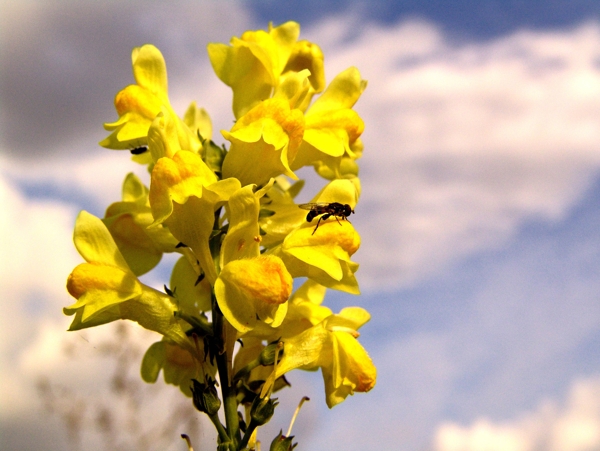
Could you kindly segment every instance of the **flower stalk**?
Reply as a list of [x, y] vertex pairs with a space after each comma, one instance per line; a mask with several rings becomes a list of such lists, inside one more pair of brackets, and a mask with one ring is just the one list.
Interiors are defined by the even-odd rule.
[[[166, 63], [160, 51], [150, 44], [134, 49], [132, 55], [135, 84], [125, 87], [114, 99], [119, 119], [104, 126], [111, 134], [99, 144], [114, 150], [131, 150], [133, 162], [146, 165], [150, 174], [149, 188], [132, 173], [125, 177], [122, 200], [110, 205], [103, 219], [82, 211], [77, 220], [73, 242], [85, 262], [73, 269], [66, 287], [76, 301], [63, 311], [74, 318], [69, 330], [93, 327], [120, 319], [132, 320], [162, 337], [147, 350], [142, 362], [142, 379], [153, 384], [162, 371], [165, 383], [177, 385], [199, 411], [206, 413], [218, 433], [217, 449], [235, 451], [258, 448], [258, 430], [273, 418], [278, 401], [270, 395], [290, 385], [286, 379], [292, 370], [322, 370], [327, 406], [334, 407], [356, 392], [367, 392], [375, 385], [376, 369], [358, 339], [358, 329], [371, 318], [361, 307], [349, 307], [336, 314], [322, 304], [328, 288], [358, 295], [357, 264], [351, 258], [360, 246], [360, 236], [347, 217], [354, 212], [361, 193], [357, 162], [364, 148], [360, 138], [365, 125], [353, 107], [367, 85], [355, 67], [342, 72], [326, 87], [323, 52], [316, 44], [299, 40], [300, 26], [294, 22], [248, 32], [226, 44], [209, 44], [208, 54], [217, 76], [233, 90], [233, 128], [220, 131], [229, 147], [214, 144], [209, 114], [193, 102], [181, 118], [175, 113], [168, 98]], [[164, 293], [142, 283], [137, 277], [154, 269], [165, 253], [180, 254]], [[294, 200], [304, 185], [294, 171], [310, 165], [324, 181], [308, 205]], [[281, 434], [272, 441], [271, 449], [292, 449], [291, 428], [304, 400], [303, 396], [285, 437]], [[305, 280], [294, 291], [294, 280]], [[192, 450], [188, 436], [182, 436]]]

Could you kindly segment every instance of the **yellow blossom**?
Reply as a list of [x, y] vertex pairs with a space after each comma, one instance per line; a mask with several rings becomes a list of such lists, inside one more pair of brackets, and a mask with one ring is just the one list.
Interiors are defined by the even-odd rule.
[[291, 338], [314, 326], [322, 321], [333, 313], [330, 309], [322, 305], [326, 290], [325, 287], [309, 279], [304, 282], [293, 294], [288, 303], [288, 308], [284, 321], [277, 327], [268, 326], [259, 322], [254, 329], [244, 334], [242, 338], [245, 342], [249, 339], [260, 339], [270, 342], [285, 338]]
[[284, 70], [293, 51], [301, 29], [296, 22], [288, 22], [276, 27], [270, 26], [268, 33], [262, 30], [245, 32], [240, 38], [233, 37], [229, 46], [218, 43], [209, 44], [207, 48], [211, 63], [218, 77], [233, 90], [233, 109], [235, 117], [239, 118], [260, 102], [270, 97], [272, 91], [279, 83], [279, 78]]
[[[294, 277], [307, 277], [327, 287], [344, 291], [355, 294], [359, 293], [358, 284], [354, 275], [359, 265], [351, 261], [351, 257], [358, 249], [360, 245], [360, 237], [350, 222], [346, 220], [339, 220], [334, 215], [321, 222], [316, 231], [314, 222], [309, 223], [304, 219], [296, 224], [296, 228], [286, 235], [282, 243], [272, 248], [268, 252], [278, 256], [283, 260], [290, 273]], [[357, 201], [357, 194], [355, 186], [351, 180], [339, 179], [331, 182], [312, 200], [316, 203], [326, 203], [337, 202], [348, 205], [353, 209]], [[279, 220], [276, 214], [264, 219], [271, 224], [265, 230], [274, 229]]]
[[[190, 346], [186, 349], [163, 340], [152, 344], [146, 352], [142, 361], [141, 370], [142, 379], [146, 382], [151, 383], [155, 383], [162, 369], [165, 383], [179, 386], [180, 390], [188, 397], [192, 397], [192, 393], [190, 387], [192, 383], [190, 379], [203, 380], [207, 375], [213, 377], [216, 373], [216, 369], [209, 361], [204, 359], [204, 349], [203, 342], [199, 340], [193, 344], [190, 338]], [[196, 349], [196, 355], [192, 354], [189, 348]]]
[[242, 186], [250, 184], [264, 185], [270, 178], [283, 174], [293, 178], [297, 178], [290, 168], [290, 163], [294, 160], [303, 136], [304, 124], [304, 117], [301, 111], [297, 109], [291, 109], [287, 100], [280, 98], [274, 98], [263, 101], [238, 120], [230, 132], [222, 131], [224, 137], [231, 142], [230, 149], [223, 163], [223, 178], [234, 177], [240, 180]]
[[308, 110], [305, 115], [305, 129], [302, 144], [295, 159], [291, 165], [292, 170], [319, 162], [326, 165], [339, 177], [339, 168], [342, 157], [347, 156], [355, 158], [352, 148], [364, 130], [364, 123], [358, 114], [352, 108], [366, 87], [367, 82], [361, 79], [359, 71], [352, 67], [337, 75], [327, 88]]
[[214, 223], [214, 212], [228, 200], [231, 194], [240, 188], [239, 181], [232, 178], [220, 181], [196, 153], [185, 151], [179, 151], [172, 158], [164, 157], [158, 160], [152, 171], [149, 197], [154, 219], [154, 226], [165, 223], [173, 235], [181, 242], [192, 249], [210, 283], [214, 284], [217, 274], [209, 246], [209, 238], [212, 232]]
[[284, 70], [285, 74], [292, 72], [298, 73], [308, 69], [310, 74], [308, 78], [311, 88], [311, 95], [307, 98], [307, 102], [302, 106], [298, 107], [304, 112], [314, 93], [320, 93], [325, 87], [324, 58], [322, 51], [318, 45], [309, 41], [303, 40], [297, 42], [295, 45]]
[[175, 264], [171, 273], [170, 286], [176, 297], [178, 305], [180, 311], [190, 316], [196, 316], [203, 312], [211, 311], [211, 286], [208, 280], [204, 277], [199, 275], [200, 272], [195, 261], [191, 262], [189, 256], [183, 256]]
[[115, 96], [115, 107], [119, 116], [119, 120], [104, 125], [105, 129], [113, 132], [99, 144], [105, 147], [113, 149], [129, 149], [147, 143], [148, 131], [153, 120], [163, 108], [174, 120], [182, 147], [188, 150], [197, 151], [200, 147], [199, 140], [184, 122], [177, 117], [169, 102], [166, 64], [160, 51], [152, 45], [133, 48], [132, 57], [133, 74], [137, 84], [127, 86]]
[[[130, 149], [135, 162], [147, 165], [151, 180], [149, 189], [133, 174], [126, 175], [121, 201], [109, 205], [104, 220], [82, 211], [75, 224], [74, 243], [85, 262], [74, 268], [67, 281], [67, 290], [77, 301], [62, 310], [73, 318], [69, 330], [77, 330], [121, 319], [131, 320], [162, 335], [162, 340], [150, 346], [142, 360], [141, 379], [154, 384], [162, 370], [165, 383], [177, 385], [187, 396], [193, 395], [194, 407], [210, 416], [218, 432], [220, 448], [251, 449], [257, 444], [257, 428], [269, 420], [277, 403], [271, 393], [287, 385], [287, 372], [297, 369], [322, 372], [328, 407], [333, 407], [355, 392], [368, 392], [376, 383], [376, 368], [359, 341], [358, 329], [371, 318], [365, 310], [353, 306], [335, 314], [323, 303], [328, 288], [359, 294], [356, 272], [359, 265], [352, 259], [362, 241], [351, 221], [361, 190], [357, 160], [362, 156], [364, 123], [353, 107], [367, 86], [357, 69], [351, 66], [326, 85], [323, 53], [317, 44], [299, 38], [300, 26], [293, 21], [265, 30], [247, 31], [227, 44], [209, 44], [208, 55], [218, 78], [232, 88], [234, 127], [220, 132], [228, 143], [219, 146], [212, 141], [213, 127], [208, 113], [193, 101], [180, 119], [169, 102], [166, 63], [160, 51], [150, 44], [132, 49], [133, 84], [122, 89], [114, 99], [119, 119], [104, 126], [111, 134], [99, 144], [117, 150]], [[164, 293], [143, 284], [137, 277], [155, 267], [166, 251], [180, 254]], [[307, 205], [295, 200], [305, 183], [293, 172], [307, 165], [328, 181]], [[302, 285], [293, 292], [294, 278], [302, 278]]]
[[161, 259], [163, 252], [175, 252], [178, 242], [167, 229], [161, 226], [152, 228], [147, 228], [153, 221], [152, 215], [148, 199], [148, 190], [134, 174], [130, 172], [123, 183], [123, 201], [111, 204], [107, 209], [103, 221], [109, 231], [131, 270], [137, 275], [146, 273], [158, 264]]
[[229, 218], [229, 230], [222, 244], [221, 251], [221, 272], [215, 284], [215, 295], [220, 308], [226, 319], [240, 332], [244, 333], [254, 328], [258, 320], [264, 322], [276, 328], [283, 320], [287, 311], [287, 301], [292, 291], [292, 278], [279, 257], [268, 255], [260, 255], [260, 235], [258, 225], [258, 217], [260, 206], [259, 200], [270, 187], [270, 185], [254, 193], [253, 186], [249, 185], [237, 191], [230, 199], [226, 207]]
[[318, 324], [293, 337], [284, 340], [284, 354], [274, 377], [278, 377], [294, 369], [314, 370], [321, 367], [325, 384], [326, 398], [327, 403], [330, 408], [342, 402], [347, 396], [357, 392], [367, 392], [374, 387], [376, 379], [376, 369], [367, 353], [357, 340], [358, 334], [357, 330], [370, 319], [370, 315], [365, 310], [358, 307], [350, 307], [342, 310], [339, 314], [331, 315]]
[[185, 347], [190, 345], [186, 335], [174, 314], [177, 308], [169, 296], [141, 283], [129, 268], [106, 227], [100, 219], [82, 210], [77, 219], [74, 234], [75, 246], [86, 262], [77, 266], [70, 275], [67, 282], [67, 290], [78, 301], [64, 309], [65, 314], [75, 316], [69, 330], [77, 330], [102, 324], [121, 319], [127, 319], [138, 322], [144, 328], [158, 332], [168, 339]]

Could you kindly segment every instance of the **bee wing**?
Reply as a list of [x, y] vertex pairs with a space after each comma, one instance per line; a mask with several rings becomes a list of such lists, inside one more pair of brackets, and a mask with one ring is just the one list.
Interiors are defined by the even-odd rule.
[[329, 205], [329, 203], [325, 203], [321, 202], [319, 203], [309, 203], [299, 204], [298, 207], [307, 210], [312, 210], [319, 207], [325, 207]]

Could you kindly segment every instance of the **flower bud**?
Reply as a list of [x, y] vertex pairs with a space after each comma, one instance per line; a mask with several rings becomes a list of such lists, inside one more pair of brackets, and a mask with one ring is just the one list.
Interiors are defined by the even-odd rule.
[[275, 407], [278, 403], [276, 398], [272, 399], [267, 397], [262, 398], [258, 395], [254, 400], [251, 409], [251, 419], [259, 426], [266, 424], [271, 418], [274, 412]]
[[209, 380], [207, 383], [202, 383], [192, 378], [193, 385], [191, 389], [193, 396], [193, 403], [197, 410], [204, 412], [211, 416], [216, 414], [221, 406], [221, 402], [218, 396], [214, 381]]
[[292, 441], [295, 436], [286, 437], [282, 435], [282, 431], [281, 430], [279, 434], [274, 439], [271, 443], [270, 447], [270, 451], [290, 451], [297, 446], [297, 443], [292, 445]]
[[262, 366], [269, 366], [274, 364], [275, 356], [278, 355], [278, 360], [280, 360], [283, 353], [283, 348], [278, 346], [278, 342], [274, 342], [265, 347], [261, 352], [259, 356], [259, 361]]

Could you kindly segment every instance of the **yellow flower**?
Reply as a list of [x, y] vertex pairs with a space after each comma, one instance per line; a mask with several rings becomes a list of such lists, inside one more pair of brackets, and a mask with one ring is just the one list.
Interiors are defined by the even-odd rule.
[[169, 285], [173, 291], [177, 300], [178, 307], [181, 312], [189, 316], [198, 316], [199, 312], [206, 312], [211, 310], [211, 286], [206, 278], [199, 275], [196, 261], [190, 262], [189, 256], [183, 256], [175, 264], [172, 271]]
[[166, 65], [161, 52], [154, 46], [148, 44], [141, 47], [134, 48], [132, 52], [132, 60], [133, 72], [136, 84], [127, 86], [116, 95], [114, 102], [119, 118], [116, 122], [104, 124], [105, 129], [112, 132], [109, 136], [100, 142], [101, 146], [113, 149], [129, 149], [147, 143], [148, 131], [153, 120], [163, 108], [170, 115], [174, 118], [178, 134], [183, 148], [194, 151], [198, 151], [200, 144], [198, 139], [185, 123], [177, 117], [170, 104], [168, 97], [168, 89]]
[[220, 181], [196, 153], [185, 151], [178, 151], [172, 158], [164, 157], [158, 160], [152, 171], [149, 197], [153, 215], [155, 220], [153, 226], [164, 223], [178, 240], [192, 249], [210, 283], [214, 284], [217, 274], [209, 246], [209, 239], [213, 229], [215, 211], [224, 204], [235, 191], [240, 188], [239, 181], [232, 178]]
[[149, 271], [157, 265], [161, 259], [163, 252], [174, 252], [178, 243], [177, 239], [172, 236], [168, 229], [161, 226], [152, 228], [147, 227], [154, 222], [148, 200], [148, 190], [134, 174], [130, 173], [126, 176], [123, 186], [123, 201], [111, 204], [107, 209], [103, 220], [129, 267], [137, 276]]
[[291, 167], [294, 170], [307, 165], [311, 165], [321, 162], [327, 166], [339, 177], [339, 168], [341, 161], [344, 156], [356, 157], [352, 149], [364, 130], [364, 123], [358, 114], [352, 108], [366, 87], [366, 81], [361, 80], [359, 71], [352, 67], [337, 75], [325, 91], [308, 110], [305, 116], [305, 129], [303, 137], [303, 142]]
[[367, 392], [374, 387], [376, 379], [376, 369], [367, 353], [357, 340], [359, 334], [357, 330], [370, 319], [370, 315], [365, 310], [358, 307], [344, 308], [339, 314], [332, 314], [318, 324], [291, 338], [283, 339], [284, 345], [284, 354], [274, 376], [279, 377], [294, 369], [314, 370], [321, 367], [325, 384], [326, 396], [327, 403], [330, 408], [342, 402], [347, 396], [356, 392]]
[[294, 160], [303, 136], [304, 126], [304, 117], [301, 111], [297, 109], [291, 109], [288, 100], [281, 98], [274, 98], [263, 101], [238, 120], [230, 132], [222, 131], [224, 137], [232, 143], [223, 163], [223, 178], [234, 177], [240, 180], [242, 186], [250, 184], [264, 185], [270, 178], [283, 174], [296, 179], [295, 175], [290, 169], [290, 163]]
[[210, 43], [207, 48], [211, 63], [218, 77], [233, 90], [233, 109], [235, 117], [239, 118], [260, 102], [270, 97], [272, 91], [279, 83], [279, 78], [284, 70], [293, 51], [300, 32], [299, 24], [291, 21], [274, 28], [270, 25], [268, 33], [262, 30], [245, 32], [240, 38], [233, 37], [230, 42], [231, 46], [219, 43]]
[[69, 276], [67, 282], [67, 290], [78, 301], [63, 310], [66, 315], [76, 315], [69, 330], [77, 330], [110, 322], [119, 319], [126, 319], [138, 322], [144, 328], [158, 332], [170, 340], [184, 347], [189, 346], [189, 341], [178, 320], [174, 315], [177, 309], [173, 301], [169, 296], [141, 283], [128, 266], [106, 227], [100, 219], [82, 210], [77, 219], [74, 234], [75, 246], [86, 262], [77, 266]]
[[300, 209], [294, 201], [294, 198], [302, 188], [304, 184], [303, 180], [298, 181], [292, 185], [285, 177], [277, 177], [274, 184], [265, 197], [266, 200], [263, 205], [260, 221], [260, 225], [261, 229], [265, 234], [262, 238], [261, 244], [266, 248], [271, 248], [282, 243], [286, 236], [305, 222], [307, 213], [306, 210]]
[[200, 135], [203, 140], [212, 140], [212, 122], [208, 113], [204, 108], [198, 108], [194, 100], [189, 106], [184, 115], [183, 120], [195, 136]]
[[[146, 382], [151, 383], [155, 383], [162, 369], [165, 383], [179, 386], [180, 390], [188, 397], [192, 397], [192, 393], [190, 388], [192, 384], [192, 379], [203, 381], [206, 375], [213, 377], [216, 373], [216, 368], [210, 364], [209, 359], [204, 359], [203, 341], [198, 339], [197, 343], [191, 343], [190, 339], [190, 346], [185, 349], [177, 345], [164, 341], [157, 342], [151, 345], [146, 352], [142, 361], [141, 370], [142, 379]], [[190, 352], [189, 348], [196, 349], [196, 345], [198, 348], [196, 352], [201, 355], [195, 355]]]
[[214, 287], [216, 298], [222, 313], [235, 329], [243, 333], [253, 329], [259, 320], [275, 327], [281, 324], [287, 311], [287, 302], [292, 290], [292, 278], [280, 258], [269, 255], [261, 255], [259, 246], [260, 238], [258, 223], [258, 217], [260, 206], [259, 200], [270, 186], [253, 193], [253, 186], [249, 185], [237, 191], [230, 199], [226, 207], [229, 218], [229, 229], [221, 248], [221, 271]]
[[[268, 251], [282, 259], [293, 277], [307, 277], [327, 287], [344, 291], [355, 294], [359, 293], [358, 283], [354, 275], [359, 265], [351, 261], [351, 257], [358, 249], [360, 245], [360, 237], [350, 222], [346, 220], [338, 220], [333, 216], [323, 221], [322, 220], [316, 231], [314, 222], [309, 223], [305, 220], [285, 237], [282, 243]], [[355, 186], [352, 181], [343, 179], [331, 181], [312, 201], [318, 203], [340, 202], [354, 208], [357, 201], [357, 194]], [[278, 220], [276, 214], [266, 219], [275, 224]]]
[[271, 342], [284, 338], [291, 338], [316, 325], [334, 313], [328, 308], [321, 305], [327, 288], [309, 279], [300, 286], [289, 300], [287, 312], [284, 321], [277, 327], [270, 327], [261, 323], [257, 323], [255, 328], [243, 335], [242, 339], [245, 345], [247, 339], [256, 339], [265, 340]]
[[284, 73], [294, 72], [299, 73], [307, 69], [310, 74], [308, 78], [311, 88], [311, 92], [304, 104], [298, 107], [304, 112], [309, 104], [313, 94], [321, 92], [325, 87], [324, 56], [319, 46], [314, 43], [304, 40], [297, 42], [295, 45], [284, 70]]

